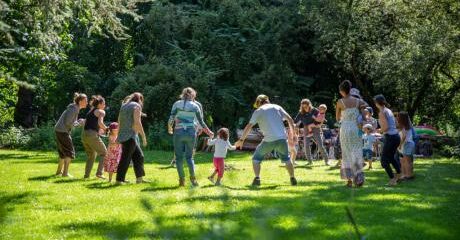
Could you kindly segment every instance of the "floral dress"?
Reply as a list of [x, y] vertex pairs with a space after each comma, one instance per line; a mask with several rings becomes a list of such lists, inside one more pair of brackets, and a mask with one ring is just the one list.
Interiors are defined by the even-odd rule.
[[121, 150], [122, 152], [121, 146], [122, 145], [117, 142], [117, 137], [115, 136], [110, 136], [109, 139], [109, 143], [107, 151], [107, 154], [104, 159], [104, 171], [114, 173], [118, 171], [117, 170], [121, 155]]
[[[359, 131], [357, 119], [360, 114], [358, 107], [359, 102], [357, 102], [357, 106], [352, 108], [347, 108], [342, 111], [342, 115], [340, 131], [340, 141], [342, 153], [342, 157], [341, 174], [342, 179], [352, 179], [357, 184], [362, 184], [364, 181], [364, 173], [362, 172], [363, 164], [363, 144], [362, 140], [359, 135]], [[343, 101], [341, 100], [344, 107]]]

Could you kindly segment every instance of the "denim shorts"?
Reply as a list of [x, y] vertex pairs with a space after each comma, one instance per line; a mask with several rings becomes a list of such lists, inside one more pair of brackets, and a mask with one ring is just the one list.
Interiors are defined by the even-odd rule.
[[373, 158], [373, 151], [370, 149], [363, 149], [363, 156], [364, 160], [372, 160]]
[[405, 156], [412, 156], [414, 153], [415, 147], [415, 143], [413, 142], [407, 142], [405, 143], [404, 143], [401, 154]]
[[290, 157], [289, 152], [288, 143], [286, 139], [281, 139], [274, 141], [270, 142], [262, 141], [257, 147], [254, 153], [253, 158], [253, 162], [259, 163], [263, 161], [265, 157], [265, 155], [272, 152], [273, 151], [275, 151], [282, 162], [286, 162], [290, 161]]

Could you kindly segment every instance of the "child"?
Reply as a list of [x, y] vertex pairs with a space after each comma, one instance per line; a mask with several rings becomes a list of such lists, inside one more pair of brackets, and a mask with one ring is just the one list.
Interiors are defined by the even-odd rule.
[[107, 150], [107, 154], [104, 159], [104, 170], [109, 173], [109, 182], [111, 182], [113, 173], [116, 173], [120, 159], [121, 155], [121, 150], [122, 152], [121, 146], [122, 145], [117, 142], [118, 130], [118, 123], [116, 122], [112, 122], [109, 126], [109, 133], [108, 131], [109, 139], [109, 144]]
[[[298, 134], [296, 131], [294, 134], [294, 137], [291, 138], [290, 135], [288, 138], [288, 144], [290, 156], [291, 161], [293, 165], [297, 165], [296, 160], [297, 154], [298, 148], [297, 150], [298, 144], [298, 142], [296, 142], [298, 138]], [[289, 136], [290, 134], [290, 132], [288, 131], [287, 130]], [[295, 130], [298, 131], [298, 130], [299, 129]]]
[[413, 156], [415, 147], [415, 143], [413, 139], [413, 135], [412, 126], [409, 116], [407, 112], [400, 112], [398, 115], [398, 124], [399, 134], [401, 138], [400, 144], [398, 148], [398, 152], [402, 155], [401, 162], [401, 169], [402, 175], [400, 179], [403, 180], [410, 180], [414, 178], [413, 173]]
[[373, 153], [373, 147], [376, 141], [376, 137], [372, 134], [373, 128], [371, 124], [364, 124], [363, 129], [364, 133], [362, 137], [364, 143], [363, 148], [363, 157], [365, 161], [369, 163], [368, 171], [372, 169]]
[[214, 145], [215, 147], [214, 152], [214, 156], [213, 161], [215, 169], [212, 174], [208, 178], [213, 184], [216, 173], [218, 177], [215, 183], [216, 186], [220, 186], [224, 174], [225, 168], [224, 160], [227, 154], [227, 150], [234, 150], [237, 148], [229, 143], [229, 130], [226, 128], [222, 128], [218, 130], [216, 139], [208, 139], [208, 145]]
[[318, 108], [319, 112], [317, 116], [313, 116], [314, 122], [314, 123], [308, 125], [308, 135], [306, 136], [310, 137], [313, 136], [313, 128], [320, 128], [323, 123], [324, 123], [327, 109], [327, 107], [325, 104], [321, 104]]

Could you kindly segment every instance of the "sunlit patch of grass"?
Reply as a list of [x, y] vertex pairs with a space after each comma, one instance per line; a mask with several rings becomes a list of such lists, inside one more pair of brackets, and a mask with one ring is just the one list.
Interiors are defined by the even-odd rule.
[[[416, 159], [416, 180], [403, 183], [393, 188], [384, 186], [388, 180], [383, 170], [378, 167], [373, 171], [366, 171], [367, 181], [365, 187], [348, 189], [340, 178], [338, 169], [331, 169], [318, 161], [311, 167], [296, 168], [296, 175], [299, 181], [299, 186], [290, 186], [288, 174], [278, 161], [265, 161], [262, 166], [262, 186], [258, 188], [249, 187], [253, 177], [250, 155], [246, 153], [232, 153], [226, 160], [234, 169], [225, 173], [224, 186], [215, 188], [206, 178], [212, 169], [211, 154], [199, 153], [196, 157], [198, 179], [201, 185], [197, 188], [191, 188], [188, 181], [186, 188], [178, 188], [176, 169], [167, 167], [172, 156], [172, 152], [146, 152], [146, 177], [152, 184], [117, 186], [95, 179], [83, 181], [85, 155], [80, 152], [71, 167], [71, 173], [75, 175], [76, 179], [65, 179], [53, 176], [57, 161], [55, 152], [0, 151], [0, 239], [203, 239], [357, 239], [354, 229], [346, 215], [345, 206], [350, 208], [359, 230], [368, 239], [456, 239], [460, 233], [458, 228], [460, 205], [460, 166], [455, 159]], [[128, 180], [135, 180], [131, 168], [128, 173]]]

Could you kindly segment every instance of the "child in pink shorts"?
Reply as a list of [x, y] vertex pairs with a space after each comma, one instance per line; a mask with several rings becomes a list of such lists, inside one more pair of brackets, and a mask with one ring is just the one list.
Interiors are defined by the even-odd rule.
[[[208, 145], [215, 145], [213, 161], [215, 169], [211, 175], [207, 178], [217, 186], [221, 185], [221, 181], [225, 170], [225, 165], [224, 160], [227, 154], [227, 150], [234, 150], [237, 148], [229, 142], [229, 130], [226, 128], [220, 128], [217, 133], [217, 138], [208, 140]], [[217, 180], [215, 183], [214, 180], [216, 173], [217, 175]]]

